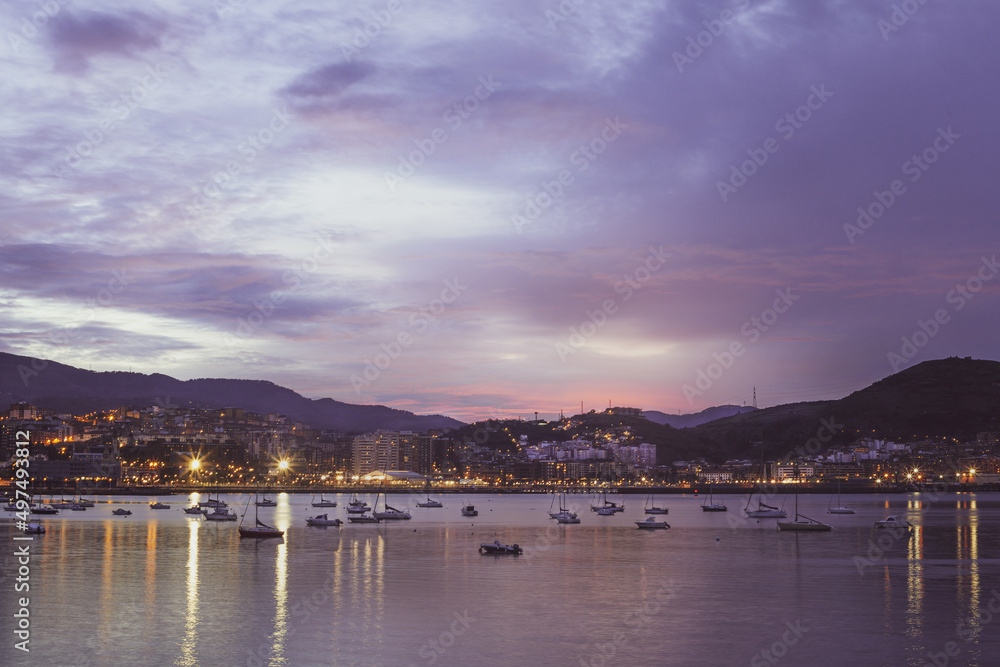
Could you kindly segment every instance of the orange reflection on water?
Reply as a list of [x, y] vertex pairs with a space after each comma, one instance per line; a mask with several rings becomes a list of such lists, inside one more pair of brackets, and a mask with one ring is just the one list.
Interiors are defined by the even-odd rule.
[[199, 616], [199, 606], [198, 587], [199, 583], [198, 566], [198, 532], [201, 525], [195, 522], [189, 522], [189, 542], [188, 549], [185, 624], [185, 630], [181, 645], [180, 654], [174, 664], [183, 667], [192, 667], [198, 664], [196, 648], [197, 647]]

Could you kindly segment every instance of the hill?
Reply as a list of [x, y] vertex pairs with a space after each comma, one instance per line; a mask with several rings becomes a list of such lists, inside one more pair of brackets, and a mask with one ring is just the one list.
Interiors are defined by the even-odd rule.
[[673, 415], [653, 410], [643, 411], [643, 416], [649, 420], [662, 425], [668, 425], [676, 429], [689, 428], [719, 419], [755, 410], [755, 408], [748, 406], [724, 405], [708, 408], [697, 413], [682, 415]]
[[701, 438], [715, 443], [724, 451], [744, 454], [752, 450], [756, 443], [762, 443], [767, 457], [774, 457], [803, 445], [820, 434], [825, 420], [836, 432], [826, 445], [849, 442], [863, 436], [900, 441], [912, 441], [927, 438], [955, 437], [960, 440], [974, 439], [979, 432], [1000, 430], [1000, 362], [953, 357], [945, 359], [926, 361], [888, 377], [838, 400], [786, 404], [719, 420], [691, 429]]
[[69, 413], [82, 413], [127, 405], [140, 407], [154, 404], [204, 408], [240, 407], [250, 411], [282, 413], [313, 428], [346, 432], [363, 432], [379, 429], [425, 431], [430, 429], [459, 427], [462, 422], [440, 415], [416, 415], [410, 412], [378, 405], [355, 405], [326, 398], [314, 400], [268, 381], [232, 379], [197, 379], [182, 381], [166, 375], [125, 372], [95, 372], [54, 362], [0, 352], [0, 404], [27, 401], [38, 406]]

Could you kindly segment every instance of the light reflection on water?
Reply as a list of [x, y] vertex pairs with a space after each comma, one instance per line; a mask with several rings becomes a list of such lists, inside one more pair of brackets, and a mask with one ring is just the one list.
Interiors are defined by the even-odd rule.
[[199, 621], [199, 599], [198, 544], [199, 524], [190, 520], [188, 530], [189, 539], [188, 546], [188, 558], [186, 566], [187, 577], [186, 584], [186, 604], [184, 628], [184, 634], [180, 648], [180, 654], [175, 664], [180, 666], [187, 667], [197, 665], [196, 655]]
[[[582, 525], [557, 525], [548, 518], [549, 496], [478, 496], [479, 518], [460, 517], [461, 498], [444, 496], [446, 509], [413, 509], [413, 521], [325, 528], [306, 528], [304, 518], [316, 514], [307, 496], [279, 495], [277, 508], [258, 508], [262, 520], [287, 532], [283, 540], [239, 539], [235, 523], [211, 524], [176, 511], [153, 513], [136, 499], [132, 517], [109, 518], [110, 505], [47, 520], [49, 533], [35, 543], [32, 564], [32, 653], [28, 661], [0, 645], [0, 664], [91, 665], [116, 664], [236, 665], [471, 665], [490, 655], [509, 664], [592, 665], [614, 646], [613, 664], [748, 664], [796, 621], [808, 630], [782, 664], [922, 664], [954, 640], [962, 652], [948, 664], [985, 664], [1000, 651], [1000, 616], [990, 624], [974, 620], [1000, 580], [1000, 496], [937, 500], [898, 496], [854, 496], [859, 515], [831, 518], [835, 530], [825, 534], [780, 534], [768, 520], [731, 528], [727, 517], [701, 513], [700, 498], [667, 496], [669, 531], [638, 531], [632, 522], [642, 518], [642, 502], [629, 502], [623, 515], [599, 518], [580, 501]], [[871, 522], [893, 513], [917, 526], [912, 537], [894, 540], [859, 574], [855, 556], [867, 557], [877, 534]], [[495, 539], [530, 547], [530, 555], [517, 558], [479, 555], [478, 544]], [[799, 497], [802, 513], [823, 514], [827, 497]], [[971, 641], [956, 636], [956, 625], [971, 618]], [[234, 508], [247, 501], [245, 496], [226, 499]], [[4, 595], [0, 609], [6, 615], [12, 596]]]

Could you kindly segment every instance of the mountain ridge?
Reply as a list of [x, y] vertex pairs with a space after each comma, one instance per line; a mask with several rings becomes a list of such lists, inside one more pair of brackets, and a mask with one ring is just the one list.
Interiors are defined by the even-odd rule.
[[251, 411], [282, 413], [313, 428], [351, 433], [381, 429], [422, 431], [462, 426], [462, 422], [443, 415], [422, 415], [381, 405], [356, 405], [329, 398], [309, 399], [290, 389], [266, 380], [207, 378], [181, 380], [159, 373], [148, 374], [120, 371], [89, 371], [57, 362], [0, 352], [0, 399], [13, 403], [24, 401], [61, 412], [81, 413], [129, 405], [152, 405], [207, 408], [238, 407]]

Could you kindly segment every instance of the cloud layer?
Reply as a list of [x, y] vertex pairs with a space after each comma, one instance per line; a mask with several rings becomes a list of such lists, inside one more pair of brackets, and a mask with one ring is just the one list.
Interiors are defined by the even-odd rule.
[[0, 211], [0, 347], [93, 368], [274, 380], [311, 396], [445, 413], [462, 419], [620, 405], [685, 412], [727, 402], [767, 404], [838, 397], [920, 360], [953, 355], [998, 359], [998, 299], [995, 164], [999, 146], [995, 120], [996, 3], [889, 3], [760, 1], [512, 3], [483, 7], [451, 2], [362, 2], [335, 9], [322, 2], [191, 4], [163, 1], [125, 7], [109, 1], [65, 6], [45, 17], [14, 4], [0, 10], [5, 27]]

